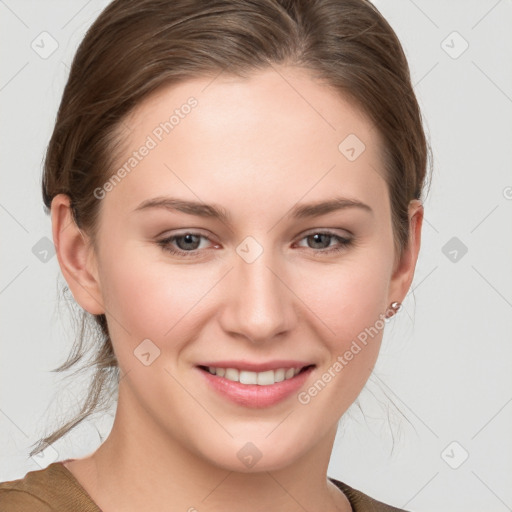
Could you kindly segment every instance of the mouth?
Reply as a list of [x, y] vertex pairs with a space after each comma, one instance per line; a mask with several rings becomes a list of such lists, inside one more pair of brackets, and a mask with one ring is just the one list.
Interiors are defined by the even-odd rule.
[[[240, 363], [241, 368], [234, 364], [219, 363], [215, 366], [211, 364], [196, 365], [197, 370], [203, 378], [207, 388], [212, 390], [215, 394], [233, 404], [247, 408], [258, 409], [267, 408], [282, 402], [299, 392], [316, 367], [316, 364], [309, 364], [277, 362], [270, 365], [253, 365]], [[246, 367], [257, 368], [261, 371], [250, 370]]]
[[205, 372], [231, 381], [246, 385], [271, 386], [277, 383], [289, 380], [306, 371], [316, 366], [311, 364], [300, 367], [285, 367], [267, 370], [258, 372], [229, 367], [220, 367], [199, 365], [198, 367]]

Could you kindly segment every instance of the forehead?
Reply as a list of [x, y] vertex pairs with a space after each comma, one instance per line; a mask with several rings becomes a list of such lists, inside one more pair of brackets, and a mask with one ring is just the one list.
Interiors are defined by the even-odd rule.
[[[175, 126], [188, 117], [187, 125], [194, 124], [194, 128], [204, 128], [200, 134], [222, 136], [222, 131], [229, 132], [233, 137], [233, 128], [242, 136], [257, 129], [262, 139], [281, 131], [284, 141], [288, 132], [318, 141], [327, 137], [329, 142], [336, 142], [349, 132], [357, 135], [369, 145], [379, 141], [371, 122], [351, 98], [316, 78], [306, 69], [274, 66], [262, 71], [254, 71], [245, 78], [223, 73], [217, 75], [193, 79], [157, 90], [137, 106], [122, 124], [135, 131], [134, 136], [143, 136], [153, 124], [168, 121], [175, 112], [179, 118], [174, 120]], [[186, 108], [187, 101], [192, 97], [197, 101], [197, 107], [190, 109]], [[179, 129], [173, 135], [179, 137]]]
[[116, 169], [126, 163], [134, 151], [146, 145], [151, 148], [143, 158], [139, 158], [129, 174], [110, 196], [121, 201], [120, 192], [124, 190], [123, 201], [135, 202], [156, 195], [180, 193], [194, 199], [215, 195], [216, 202], [229, 201], [231, 196], [259, 198], [273, 194], [288, 203], [307, 194], [309, 199], [323, 198], [335, 188], [341, 193], [356, 194], [382, 193], [382, 167], [379, 135], [373, 125], [351, 100], [315, 78], [306, 70], [278, 67], [256, 72], [245, 78], [223, 74], [190, 80], [161, 89], [141, 103], [124, 121], [122, 137], [126, 139], [127, 151], [117, 163]]

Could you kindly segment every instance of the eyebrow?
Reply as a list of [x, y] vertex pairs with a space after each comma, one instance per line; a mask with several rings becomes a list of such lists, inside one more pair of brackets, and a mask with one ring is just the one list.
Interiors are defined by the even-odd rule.
[[[142, 202], [134, 211], [143, 211], [154, 208], [180, 212], [201, 217], [217, 219], [227, 224], [231, 224], [231, 215], [224, 208], [219, 205], [179, 199], [168, 197], [156, 197]], [[293, 218], [301, 219], [308, 218], [312, 218], [330, 213], [336, 211], [351, 208], [357, 208], [373, 214], [373, 210], [370, 206], [358, 200], [354, 199], [340, 197], [336, 197], [325, 201], [320, 201], [293, 206], [288, 215]]]

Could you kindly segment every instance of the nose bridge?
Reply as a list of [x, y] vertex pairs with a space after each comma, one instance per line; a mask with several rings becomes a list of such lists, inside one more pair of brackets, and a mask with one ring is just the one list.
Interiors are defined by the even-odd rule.
[[271, 339], [291, 326], [293, 308], [291, 302], [291, 295], [281, 280], [285, 277], [279, 276], [281, 267], [271, 247], [265, 247], [253, 237], [246, 237], [236, 249], [235, 266], [230, 285], [233, 289], [230, 294], [225, 328], [229, 331], [243, 335], [254, 342], [263, 342]]

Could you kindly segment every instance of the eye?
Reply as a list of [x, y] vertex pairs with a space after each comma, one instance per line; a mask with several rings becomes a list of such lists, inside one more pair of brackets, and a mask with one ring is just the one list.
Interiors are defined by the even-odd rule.
[[[198, 233], [188, 232], [182, 234], [170, 236], [157, 242], [162, 249], [174, 255], [189, 257], [199, 256], [199, 249], [198, 245], [201, 238], [206, 240], [210, 240], [207, 237]], [[172, 245], [175, 242], [178, 248]]]
[[[190, 257], [197, 257], [201, 255], [200, 239], [209, 240], [209, 238], [199, 233], [193, 232], [185, 232], [182, 234], [176, 234], [157, 241], [157, 244], [165, 251], [177, 256]], [[320, 255], [330, 254], [340, 252], [344, 250], [353, 243], [352, 238], [343, 237], [333, 232], [327, 231], [319, 231], [308, 234], [300, 240], [306, 240], [312, 244], [311, 250]], [[337, 241], [337, 245], [331, 246], [332, 241]]]
[[[353, 243], [352, 238], [346, 238], [329, 231], [317, 231], [309, 234], [302, 238], [302, 240], [306, 240], [312, 243], [313, 247], [309, 247], [321, 255], [336, 253], [344, 250]], [[338, 245], [330, 246], [329, 242], [334, 240], [338, 242]]]

